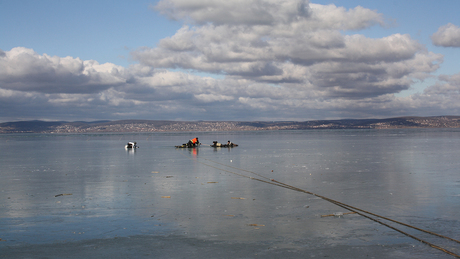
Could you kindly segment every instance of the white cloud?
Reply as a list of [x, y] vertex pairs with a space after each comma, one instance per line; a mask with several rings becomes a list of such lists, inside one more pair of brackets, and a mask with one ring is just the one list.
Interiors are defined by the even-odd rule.
[[222, 95], [212, 94], [197, 94], [199, 95], [195, 95], [195, 98], [203, 102], [216, 102], [229, 101], [235, 99], [231, 96]]
[[312, 19], [304, 22], [304, 25], [315, 25], [306, 27], [308, 28], [319, 29], [346, 30], [357, 30], [367, 28], [373, 25], [378, 24], [383, 25], [384, 23], [382, 15], [374, 11], [359, 6], [353, 9], [348, 10], [342, 7], [338, 7], [332, 4], [328, 5], [310, 4], [311, 9]]
[[429, 96], [433, 96], [434, 95], [446, 97], [449, 99], [456, 100], [455, 102], [460, 104], [460, 102], [458, 102], [460, 95], [460, 73], [458, 73], [454, 75], [443, 75], [439, 76], [440, 81], [436, 84], [424, 90], [424, 94]]
[[191, 22], [203, 24], [210, 22], [217, 24], [232, 24], [270, 25], [282, 19], [290, 20], [295, 19], [299, 16], [307, 16], [309, 7], [307, 1], [281, 1], [242, 0], [227, 1], [221, 0], [203, 0], [199, 1], [169, 0], [161, 0], [154, 8], [173, 19], [180, 20], [187, 19]]
[[3, 51], [4, 55], [0, 55], [0, 72], [1, 88], [22, 91], [33, 91], [47, 93], [80, 93], [84, 92], [91, 93], [100, 91], [126, 82], [125, 68], [111, 64], [100, 64], [94, 60], [83, 61], [78, 58], [50, 56], [46, 54], [41, 55], [30, 49], [22, 47], [16, 47], [7, 52]]
[[[315, 96], [344, 97], [356, 99], [395, 93], [408, 89], [415, 79], [424, 79], [437, 68], [443, 57], [426, 51], [424, 47], [408, 35], [395, 34], [384, 38], [370, 39], [358, 34], [347, 36], [339, 31], [361, 29], [378, 24], [383, 25], [382, 16], [374, 11], [359, 7], [350, 10], [332, 5], [323, 6], [302, 1], [288, 4], [283, 1], [268, 1], [258, 7], [268, 6], [264, 9], [273, 19], [266, 23], [245, 22], [245, 18], [233, 23], [224, 23], [217, 17], [207, 15], [206, 5], [214, 6], [210, 9], [221, 8], [223, 12], [233, 13], [239, 11], [242, 5], [229, 5], [220, 1], [193, 1], [193, 4], [187, 1], [163, 0], [155, 7], [177, 18], [191, 19], [195, 26], [184, 25], [175, 35], [160, 42], [157, 48], [137, 50], [131, 54], [144, 65], [159, 68], [178, 68], [209, 73], [223, 74], [230, 78], [248, 80], [248, 84], [266, 83], [265, 91], [270, 91], [270, 84], [277, 84], [284, 89], [298, 89], [298, 96]], [[423, 70], [414, 71], [414, 62]], [[261, 2], [250, 1], [247, 6]], [[295, 20], [290, 18], [297, 12]]]
[[437, 32], [432, 35], [431, 38], [433, 42], [433, 44], [437, 46], [448, 47], [460, 47], [460, 28], [457, 26], [453, 24], [450, 23], [448, 24], [440, 27]]

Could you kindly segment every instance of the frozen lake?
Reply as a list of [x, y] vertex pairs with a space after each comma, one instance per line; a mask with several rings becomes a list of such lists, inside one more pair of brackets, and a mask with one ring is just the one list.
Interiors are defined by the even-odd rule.
[[[350, 212], [318, 197], [247, 178], [273, 179], [334, 200], [423, 229], [460, 240], [460, 129], [405, 129], [401, 130], [347, 130], [227, 132], [89, 134], [62, 135], [46, 134], [14, 134], [0, 135], [3, 151], [0, 157], [0, 257], [97, 258], [108, 255], [112, 258], [309, 258], [319, 257], [342, 258], [455, 258], [449, 255], [357, 214], [349, 214], [338, 217], [325, 215]], [[423, 233], [389, 222], [392, 226], [460, 255], [460, 244]], [[174, 147], [198, 136], [203, 145], [195, 149], [178, 149]], [[214, 140], [224, 143], [230, 140], [240, 146], [232, 148], [213, 148], [209, 146]], [[123, 146], [129, 141], [137, 141], [140, 148], [135, 151], [126, 151]]]

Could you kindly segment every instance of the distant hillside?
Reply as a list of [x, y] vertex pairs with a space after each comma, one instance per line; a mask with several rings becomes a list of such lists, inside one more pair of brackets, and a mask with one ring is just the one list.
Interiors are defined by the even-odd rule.
[[271, 122], [258, 121], [254, 122], [220, 121], [201, 121], [193, 122], [146, 120], [94, 121], [96, 122], [68, 122], [24, 121], [0, 123], [0, 133], [80, 133], [103, 132], [169, 132], [192, 131], [231, 131], [254, 130], [298, 130], [321, 129], [383, 129], [406, 128], [460, 128], [460, 116], [437, 116], [435, 117], [405, 117], [381, 119], [355, 119], [333, 120], [322, 120], [299, 122], [295, 121]]

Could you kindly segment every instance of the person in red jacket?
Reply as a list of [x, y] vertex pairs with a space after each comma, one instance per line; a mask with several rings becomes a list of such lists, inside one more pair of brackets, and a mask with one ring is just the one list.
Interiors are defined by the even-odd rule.
[[189, 139], [188, 146], [196, 146], [200, 144], [199, 141], [198, 137], [195, 138], [190, 140]]

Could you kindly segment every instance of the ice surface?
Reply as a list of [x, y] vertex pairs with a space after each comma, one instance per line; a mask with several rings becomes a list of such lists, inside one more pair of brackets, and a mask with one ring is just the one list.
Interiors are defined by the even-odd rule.
[[[96, 258], [102, 255], [114, 258], [138, 257], [159, 258], [201, 258], [205, 256], [215, 258], [294, 258], [317, 257], [348, 258], [452, 258], [441, 252], [363, 217], [347, 211], [318, 197], [249, 178], [280, 182], [453, 238], [460, 239], [458, 180], [460, 132], [456, 130], [409, 130], [367, 131], [313, 131], [119, 134], [53, 135], [0, 135], [0, 140], [6, 151], [0, 157], [0, 257]], [[173, 147], [190, 139], [189, 135], [198, 136], [203, 143], [230, 140], [240, 146], [232, 148], [214, 148], [204, 145], [197, 149], [177, 149]], [[443, 246], [459, 254], [459, 246], [412, 230], [404, 230]], [[135, 141], [143, 148], [133, 151], [123, 149], [126, 141]]]

